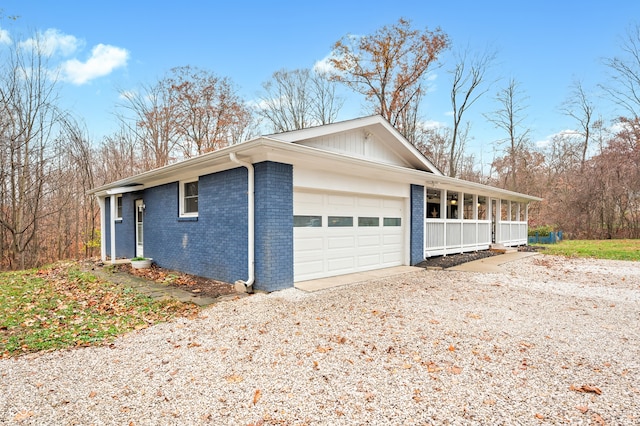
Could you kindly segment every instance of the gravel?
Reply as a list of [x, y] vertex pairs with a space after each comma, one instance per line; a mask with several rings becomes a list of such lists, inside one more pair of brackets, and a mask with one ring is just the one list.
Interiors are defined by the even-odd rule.
[[11, 424], [249, 425], [348, 425], [359, 424], [392, 425], [577, 424], [640, 425], [640, 263], [570, 259], [540, 255], [507, 264], [504, 273], [476, 273], [427, 270], [310, 294], [294, 289], [222, 302], [203, 311], [200, 319], [182, 319], [123, 336], [107, 347], [82, 348], [0, 360], [0, 423]]

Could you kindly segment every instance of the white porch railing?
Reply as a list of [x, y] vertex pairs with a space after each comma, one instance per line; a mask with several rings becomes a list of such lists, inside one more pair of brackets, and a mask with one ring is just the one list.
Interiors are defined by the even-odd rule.
[[514, 221], [512, 222], [500, 222], [499, 227], [500, 227], [496, 242], [508, 246], [526, 245], [528, 242], [528, 226], [527, 222], [521, 221]]
[[487, 220], [456, 220], [434, 219], [425, 219], [425, 257], [488, 249], [491, 243], [491, 222]]

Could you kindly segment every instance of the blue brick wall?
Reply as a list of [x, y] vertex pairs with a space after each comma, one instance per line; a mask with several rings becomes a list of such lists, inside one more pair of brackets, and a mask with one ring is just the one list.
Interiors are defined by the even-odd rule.
[[198, 218], [179, 219], [179, 188], [177, 182], [147, 189], [144, 192], [145, 213], [144, 230], [144, 244], [145, 256], [153, 258], [159, 266], [232, 283], [239, 279], [247, 279], [247, 172], [243, 167], [199, 177]]
[[[211, 278], [231, 283], [248, 278], [248, 241], [247, 170], [243, 166], [234, 169], [199, 177], [198, 218], [179, 218], [179, 183], [175, 182], [147, 189], [143, 192], [123, 194], [123, 219], [116, 223], [116, 257], [135, 257], [135, 200], [144, 199], [144, 254], [162, 267]], [[253, 287], [258, 290], [273, 291], [293, 286], [293, 170], [291, 165], [272, 162], [263, 162], [255, 165], [255, 268], [256, 280]], [[110, 198], [105, 203], [107, 225], [110, 222]], [[108, 225], [105, 240], [110, 255], [110, 230]]]
[[410, 262], [412, 266], [424, 260], [424, 225], [425, 221], [424, 200], [424, 187], [420, 185], [413, 185], [412, 183], [410, 190], [411, 216], [410, 227], [411, 225], [410, 236]]
[[255, 289], [267, 291], [274, 291], [294, 286], [293, 252], [293, 165], [271, 162], [262, 162], [254, 165], [255, 175], [255, 241], [256, 247], [255, 256], [256, 280], [254, 284]]

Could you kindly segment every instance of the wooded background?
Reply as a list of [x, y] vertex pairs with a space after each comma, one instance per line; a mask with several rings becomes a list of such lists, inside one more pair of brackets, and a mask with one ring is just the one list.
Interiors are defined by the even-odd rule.
[[[604, 59], [611, 76], [597, 87], [626, 112], [622, 116], [604, 117], [598, 107], [598, 99], [577, 80], [567, 90], [566, 102], [559, 106], [559, 112], [573, 119], [575, 131], [559, 134], [544, 149], [534, 146], [527, 127], [527, 95], [523, 84], [514, 78], [504, 81], [488, 81], [488, 69], [495, 64], [496, 52], [455, 51], [455, 63], [440, 64], [441, 53], [451, 48], [448, 36], [442, 30], [414, 29], [409, 21], [403, 19], [360, 38], [346, 36], [335, 42], [330, 71], [303, 69], [275, 71], [270, 80], [263, 83], [260, 102], [250, 104], [240, 97], [233, 81], [212, 71], [183, 66], [169, 70], [156, 82], [141, 85], [136, 93], [124, 92], [118, 109], [118, 130], [100, 140], [90, 140], [80, 117], [62, 109], [55, 76], [51, 75], [44, 47], [38, 43], [12, 45], [0, 63], [0, 269], [23, 269], [62, 259], [91, 257], [99, 253], [99, 211], [95, 197], [86, 194], [90, 188], [244, 141], [260, 134], [286, 131], [335, 122], [343, 102], [335, 90], [341, 85], [353, 91], [372, 114], [381, 114], [446, 175], [542, 197], [544, 201], [530, 206], [530, 228], [548, 224], [562, 230], [570, 238], [639, 238], [640, 230], [640, 26], [632, 27], [621, 41], [619, 56]], [[482, 111], [485, 118], [504, 132], [504, 138], [494, 142], [490, 170], [485, 170], [465, 147], [471, 136], [472, 123], [464, 119], [482, 96], [495, 96], [497, 111]], [[420, 108], [428, 95], [425, 84], [427, 73], [436, 66], [446, 66], [451, 76], [450, 96], [453, 115], [450, 127], [427, 128]]]

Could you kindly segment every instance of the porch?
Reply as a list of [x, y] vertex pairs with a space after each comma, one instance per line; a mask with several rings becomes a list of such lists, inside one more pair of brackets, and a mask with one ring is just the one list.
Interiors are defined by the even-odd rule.
[[493, 242], [507, 246], [527, 245], [528, 215], [528, 203], [519, 201], [491, 197], [487, 195], [468, 193], [453, 190], [425, 187], [425, 194], [424, 257], [428, 257], [488, 249]]

